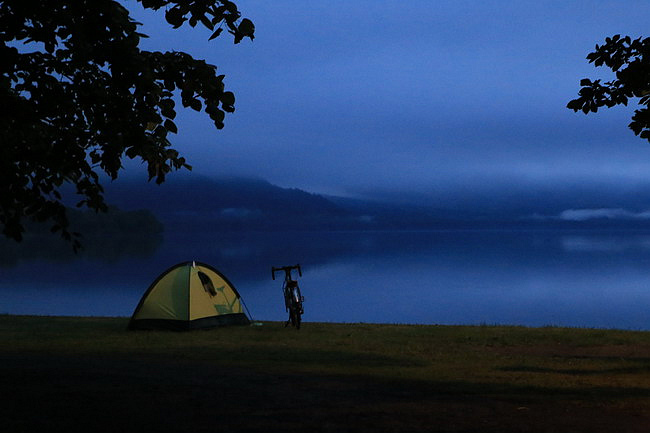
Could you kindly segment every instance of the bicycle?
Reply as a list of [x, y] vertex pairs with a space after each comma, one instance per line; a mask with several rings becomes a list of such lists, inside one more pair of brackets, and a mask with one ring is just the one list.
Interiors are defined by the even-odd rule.
[[285, 271], [285, 276], [282, 289], [284, 297], [286, 311], [289, 313], [289, 319], [285, 323], [285, 327], [290, 324], [296, 327], [296, 329], [300, 329], [301, 323], [301, 317], [304, 312], [303, 301], [304, 303], [304, 298], [301, 294], [298, 282], [292, 278], [291, 273], [292, 270], [297, 269], [300, 277], [302, 277], [301, 266], [298, 264], [294, 266], [272, 267], [272, 277], [275, 281], [275, 273], [281, 271]]

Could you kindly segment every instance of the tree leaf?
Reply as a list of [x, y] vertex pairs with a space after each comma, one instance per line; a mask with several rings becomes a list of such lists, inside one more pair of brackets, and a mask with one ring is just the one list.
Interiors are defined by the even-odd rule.
[[175, 135], [178, 131], [177, 128], [173, 121], [172, 121], [168, 119], [164, 121], [164, 127], [170, 132], [174, 133]]
[[172, 28], [178, 28], [182, 25], [185, 20], [182, 13], [178, 7], [174, 7], [166, 11], [165, 15], [166, 21], [174, 27]]
[[212, 40], [219, 36], [222, 33], [223, 29], [221, 28], [217, 28], [217, 30], [210, 36], [208, 40]]
[[202, 106], [201, 102], [198, 99], [194, 98], [189, 101], [189, 106], [196, 111], [200, 111]]
[[243, 18], [238, 27], [238, 30], [240, 34], [244, 37], [248, 37], [252, 40], [254, 39], [254, 35], [255, 27], [252, 21], [246, 18]]
[[229, 92], [224, 92], [220, 99], [224, 105], [229, 106], [233, 106], [235, 103], [235, 97], [233, 93], [228, 91]]
[[214, 28], [214, 26], [210, 20], [204, 15], [200, 15], [199, 18], [202, 24], [210, 30], [212, 31]]

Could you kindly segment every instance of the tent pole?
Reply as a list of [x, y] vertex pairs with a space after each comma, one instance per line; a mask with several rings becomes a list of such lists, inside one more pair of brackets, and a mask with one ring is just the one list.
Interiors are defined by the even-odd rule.
[[243, 302], [243, 298], [239, 297], [240, 302], [241, 302], [249, 316], [251, 321], [252, 324], [254, 321], [253, 317], [244, 301]]

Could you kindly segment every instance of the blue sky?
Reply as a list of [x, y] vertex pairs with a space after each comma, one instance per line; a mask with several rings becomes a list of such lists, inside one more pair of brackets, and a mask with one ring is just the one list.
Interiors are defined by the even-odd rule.
[[639, 139], [627, 128], [632, 108], [616, 108], [585, 116], [564, 108], [576, 94], [582, 77], [610, 77], [607, 73], [588, 64], [584, 56], [606, 37], [619, 33], [647, 37], [650, 3], [643, 1], [329, 1], [236, 1], [244, 16], [254, 20], [257, 38], [234, 45], [228, 34], [208, 43], [209, 31], [198, 27], [173, 30], [165, 23], [163, 13], [144, 13], [134, 1], [125, 2], [150, 38], [143, 41], [144, 49], [182, 50], [218, 66], [228, 89], [236, 92], [236, 112], [226, 117], [226, 128], [217, 132], [206, 116], [187, 111], [178, 115], [179, 134], [172, 140], [199, 173], [210, 176], [226, 174], [253, 175], [287, 187], [297, 187], [316, 192], [358, 196], [376, 196], [384, 194], [433, 194], [437, 191], [481, 190], [488, 186], [507, 189], [510, 185], [615, 184], [631, 185], [650, 182], [650, 144]]

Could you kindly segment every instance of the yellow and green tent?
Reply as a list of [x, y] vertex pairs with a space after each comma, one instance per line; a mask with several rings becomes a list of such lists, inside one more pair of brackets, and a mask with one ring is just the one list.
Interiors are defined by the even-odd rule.
[[162, 273], [151, 285], [142, 297], [133, 314], [128, 325], [128, 329], [159, 329], [188, 330], [230, 325], [245, 325], [251, 323], [243, 311], [241, 297], [230, 281], [216, 269], [207, 264], [196, 262], [184, 262], [171, 267]]

